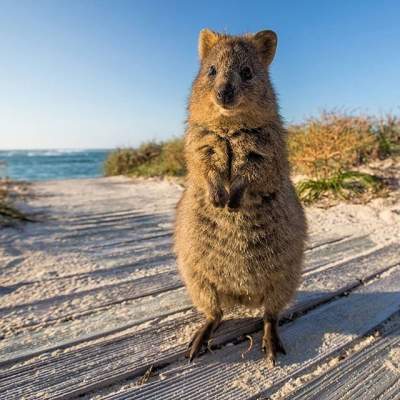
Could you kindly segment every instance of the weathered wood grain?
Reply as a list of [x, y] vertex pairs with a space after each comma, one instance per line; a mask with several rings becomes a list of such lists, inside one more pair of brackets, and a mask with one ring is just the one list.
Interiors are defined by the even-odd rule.
[[351, 355], [326, 373], [318, 377], [300, 388], [285, 398], [292, 400], [317, 400], [321, 399], [344, 400], [360, 400], [380, 398], [378, 399], [393, 399], [396, 391], [398, 396], [400, 396], [399, 386], [400, 372], [400, 325], [398, 322], [394, 327], [385, 333], [383, 337], [376, 339], [373, 343], [362, 350]]
[[[190, 308], [190, 302], [183, 289], [177, 289], [151, 296], [144, 297], [92, 313], [83, 316], [77, 320], [71, 318], [62, 323], [30, 330], [28, 329], [16, 336], [7, 337], [0, 341], [0, 365], [16, 360], [24, 359], [53, 350], [70, 346], [127, 329], [133, 326]], [[156, 310], [156, 312], [149, 312], [149, 310]]]
[[[53, 398], [71, 398], [92, 389], [105, 386], [122, 379], [142, 374], [151, 364], [160, 365], [174, 361], [179, 360], [182, 356], [186, 343], [174, 344], [188, 324], [195, 324], [200, 318], [190, 310], [185, 316], [158, 324], [158, 329], [152, 328], [134, 335], [117, 340], [118, 346], [111, 341], [90, 346], [42, 361], [26, 366], [13, 366], [18, 369], [19, 393], [29, 398], [39, 391], [43, 391], [49, 394]], [[304, 310], [334, 297], [359, 285], [362, 280], [370, 279], [400, 261], [399, 246], [392, 245], [379, 250], [370, 255], [321, 272], [318, 279], [313, 276], [305, 279], [297, 300], [287, 315]], [[255, 318], [224, 325], [214, 343], [225, 343], [247, 333], [255, 332], [260, 326], [260, 322]], [[29, 379], [32, 368], [38, 371], [38, 377], [33, 384]], [[14, 396], [9, 376], [5, 378], [10, 387], [6, 385], [8, 396]]]
[[[81, 314], [117, 303], [174, 289], [183, 286], [176, 271], [167, 271], [147, 277], [135, 279], [127, 279], [126, 272], [131, 268], [133, 264], [112, 268], [112, 274], [101, 269], [90, 273], [55, 279], [46, 282], [24, 283], [25, 298], [30, 298], [30, 292], [37, 293], [39, 287], [52, 289], [50, 292], [59, 294], [55, 297], [41, 296], [40, 300], [19, 304], [12, 301], [13, 305], [6, 307], [0, 307], [0, 318], [14, 329], [67, 318], [71, 316], [77, 317]], [[351, 249], [364, 252], [375, 247], [375, 243], [365, 237], [361, 237], [334, 243], [322, 248], [316, 248], [308, 253], [305, 271], [312, 270], [319, 266], [327, 265], [331, 262], [340, 262], [351, 254]], [[142, 253], [132, 255], [144, 257], [148, 268], [152, 263], [158, 266], [157, 259], [165, 263], [168, 259], [172, 264], [174, 259], [171, 253], [167, 252], [158, 256], [153, 262], [147, 246]], [[89, 299], [96, 299], [96, 306], [85, 306]], [[120, 274], [122, 282], [116, 279]], [[2, 300], [7, 301], [7, 294]], [[110, 280], [118, 283], [109, 283]], [[49, 309], [53, 310], [50, 316]], [[89, 285], [90, 289], [84, 289]], [[9, 296], [13, 296], [11, 290]]]
[[[141, 309], [143, 309], [143, 304], [149, 304], [153, 308], [152, 317], [155, 318], [165, 314], [166, 305], [158, 308], [153, 305], [154, 301], [145, 298], [141, 300], [140, 295], [145, 296], [158, 295], [182, 286], [176, 273], [170, 271], [157, 283], [156, 276], [138, 280], [138, 295], [134, 294], [134, 283], [124, 282], [119, 286], [111, 286], [107, 292], [100, 290], [96, 293], [99, 297], [95, 307], [92, 305], [85, 308], [85, 297], [79, 299], [79, 292], [71, 299], [61, 297], [60, 304], [53, 304], [52, 301], [42, 302], [37, 305], [31, 304], [23, 307], [9, 310], [3, 313], [4, 322], [8, 318], [13, 322], [10, 326], [16, 329], [42, 324], [39, 331], [29, 329], [15, 337], [9, 336], [0, 343], [0, 361], [16, 357], [27, 357], [30, 353], [39, 354], [47, 350], [47, 348], [54, 349], [59, 345], [63, 348], [68, 343], [82, 342], [82, 338], [98, 337], [103, 329], [105, 336], [111, 329], [107, 327], [117, 325], [117, 329], [131, 326], [142, 321]], [[170, 302], [169, 311], [174, 312], [187, 308], [189, 303], [186, 296], [178, 297], [173, 290], [170, 301], [168, 293], [163, 294], [164, 304]], [[313, 296], [310, 292], [306, 298], [301, 300], [305, 303], [310, 304], [319, 299], [320, 293]], [[48, 328], [42, 325], [58, 321], [62, 322]], [[115, 313], [111, 305], [118, 305], [118, 314]], [[87, 294], [89, 300], [96, 292]], [[309, 277], [308, 282], [314, 282], [316, 279]], [[102, 275], [101, 280], [105, 283], [106, 279]], [[73, 333], [73, 339], [67, 339]], [[30, 350], [31, 346], [35, 346], [35, 350]], [[136, 316], [136, 307], [139, 311]], [[30, 339], [23, 340], [24, 336]], [[54, 311], [49, 314], [49, 309]], [[337, 279], [337, 283], [342, 281]]]
[[347, 257], [354, 257], [363, 253], [375, 247], [375, 243], [367, 236], [361, 236], [359, 237], [351, 237], [340, 241], [332, 242], [326, 245], [320, 246], [312, 251], [306, 251], [304, 271], [307, 272], [329, 264], [338, 261], [345, 259]]
[[[103, 398], [108, 400], [171, 399], [244, 399], [249, 400], [264, 399], [278, 392], [287, 382], [305, 374], [349, 346], [355, 340], [366, 334], [399, 310], [400, 304], [400, 268], [396, 267], [386, 276], [355, 290], [348, 295], [318, 308], [289, 324], [282, 327], [281, 333], [289, 355], [280, 357], [279, 366], [272, 370], [267, 366], [258, 346], [260, 346], [260, 335], [256, 335], [254, 348], [242, 359], [241, 354], [246, 353], [247, 343], [224, 348], [197, 361], [196, 365], [176, 364], [169, 370], [162, 371], [163, 377], [145, 385], [124, 389]], [[322, 396], [317, 399], [331, 398]], [[373, 397], [359, 397], [364, 399]]]
[[64, 295], [62, 294], [54, 297], [46, 298], [26, 304], [4, 307], [0, 308], [0, 317], [3, 323], [6, 323], [12, 329], [18, 329], [39, 324], [43, 324], [58, 320], [65, 320], [69, 318], [76, 318], [87, 313], [97, 311], [102, 308], [128, 301], [148, 296], [155, 295], [182, 287], [182, 283], [175, 271], [166, 271], [154, 275], [127, 281], [115, 284], [105, 285]]

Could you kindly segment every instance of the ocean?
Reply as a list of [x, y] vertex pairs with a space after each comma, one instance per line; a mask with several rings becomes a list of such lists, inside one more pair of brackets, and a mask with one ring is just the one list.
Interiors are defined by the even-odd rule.
[[103, 169], [103, 163], [107, 156], [110, 150], [98, 150], [82, 149], [78, 150], [50, 149], [48, 150], [0, 150], [0, 178], [5, 177], [16, 180], [38, 181], [39, 180], [52, 180], [97, 177], [102, 176]]

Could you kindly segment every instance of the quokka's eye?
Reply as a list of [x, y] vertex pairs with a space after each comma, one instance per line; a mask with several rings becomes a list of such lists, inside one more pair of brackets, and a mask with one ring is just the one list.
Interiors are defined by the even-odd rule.
[[243, 81], [247, 81], [251, 79], [253, 77], [251, 69], [249, 67], [245, 67], [241, 69], [240, 74], [241, 78]]
[[212, 77], [216, 76], [217, 72], [216, 67], [213, 65], [211, 65], [208, 70], [208, 76]]

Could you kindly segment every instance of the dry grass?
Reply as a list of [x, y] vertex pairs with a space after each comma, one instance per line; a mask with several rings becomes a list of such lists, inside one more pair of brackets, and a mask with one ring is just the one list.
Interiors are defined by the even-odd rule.
[[300, 197], [304, 202], [309, 203], [325, 198], [343, 199], [350, 200], [356, 198], [368, 200], [374, 196], [386, 194], [384, 181], [378, 177], [364, 173], [354, 171], [354, 169], [373, 160], [386, 158], [398, 153], [400, 141], [400, 120], [391, 114], [380, 118], [375, 118], [367, 116], [353, 116], [340, 113], [324, 113], [318, 118], [314, 118], [307, 121], [303, 125], [289, 127], [289, 155], [292, 166], [295, 172], [306, 175], [307, 178], [296, 185]]
[[4, 226], [11, 225], [16, 221], [32, 221], [34, 220], [19, 210], [14, 204], [16, 200], [24, 199], [26, 197], [27, 187], [27, 183], [16, 183], [7, 179], [2, 179], [0, 182], [0, 226]]
[[323, 113], [318, 119], [314, 118], [301, 125], [289, 127], [289, 155], [292, 166], [296, 172], [318, 179], [328, 178], [350, 168], [363, 163], [376, 156], [378, 149], [377, 139], [373, 132], [371, 119], [367, 117], [358, 117], [329, 113]]
[[104, 172], [106, 176], [119, 175], [127, 175], [151, 177], [156, 176], [181, 176], [185, 174], [185, 166], [183, 154], [183, 141], [180, 139], [172, 139], [168, 141], [159, 143], [155, 142], [144, 143], [138, 148], [132, 148], [118, 149], [110, 153], [105, 162], [104, 167]]

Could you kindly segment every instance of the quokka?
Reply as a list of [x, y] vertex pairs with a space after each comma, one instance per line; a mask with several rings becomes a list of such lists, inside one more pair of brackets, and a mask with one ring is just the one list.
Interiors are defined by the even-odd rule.
[[178, 205], [175, 232], [175, 248], [180, 272], [194, 305], [206, 317], [206, 322], [196, 333], [189, 345], [187, 356], [192, 360], [220, 323], [224, 310], [239, 305], [264, 308], [264, 331], [262, 349], [271, 365], [275, 365], [277, 352], [286, 353], [277, 331], [279, 314], [292, 298], [300, 282], [307, 227], [303, 210], [290, 179], [286, 142], [287, 134], [279, 114], [277, 100], [269, 76], [269, 66], [274, 57], [277, 44], [277, 35], [270, 30], [242, 36], [233, 36], [202, 30], [199, 39], [200, 70], [194, 82], [188, 108], [188, 120], [185, 138], [185, 154], [188, 172], [186, 188]]

